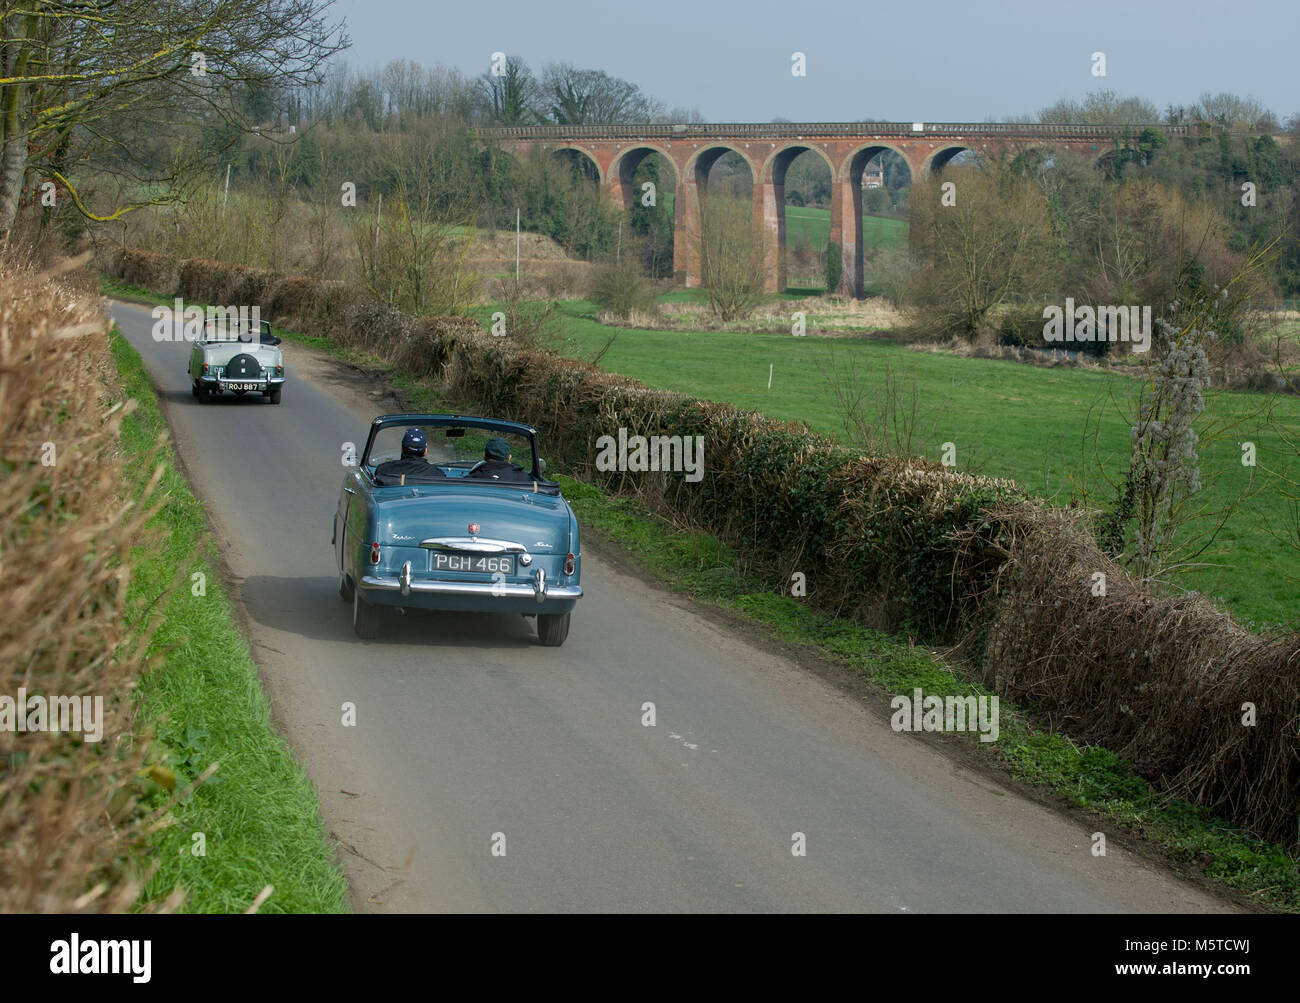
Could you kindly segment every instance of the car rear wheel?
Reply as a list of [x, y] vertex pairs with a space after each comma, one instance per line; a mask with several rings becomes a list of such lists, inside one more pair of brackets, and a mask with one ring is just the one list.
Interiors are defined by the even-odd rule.
[[281, 402], [282, 385], [278, 385], [266, 393], [272, 405], [279, 405]]
[[567, 612], [563, 614], [538, 614], [537, 619], [538, 636], [542, 645], [558, 647], [563, 644], [569, 631], [571, 613]]
[[199, 384], [196, 395], [200, 404], [208, 404], [211, 400], [211, 392], [209, 388], [206, 384]]
[[377, 637], [379, 632], [381, 609], [362, 598], [362, 591], [353, 587], [353, 622], [354, 630], [358, 637], [364, 639], [373, 639]]

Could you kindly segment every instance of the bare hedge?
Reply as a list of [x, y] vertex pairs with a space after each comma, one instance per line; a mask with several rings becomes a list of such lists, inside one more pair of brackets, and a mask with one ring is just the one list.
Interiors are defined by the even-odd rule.
[[[121, 912], [135, 904], [147, 877], [132, 861], [146, 859], [147, 818], [137, 804], [132, 780], [141, 765], [142, 743], [133, 735], [134, 687], [145, 670], [149, 630], [133, 633], [127, 622], [128, 555], [133, 544], [148, 545], [153, 531], [144, 525], [154, 511], [147, 489], [143, 504], [129, 504], [119, 491], [124, 479], [118, 444], [119, 425], [134, 402], [112, 404], [107, 323], [94, 297], [78, 294], [54, 279], [0, 263], [0, 541], [4, 572], [0, 583], [0, 696], [13, 700], [13, 719], [0, 732], [0, 912]], [[82, 700], [102, 700], [101, 736], [94, 742], [90, 720], [69, 716], [58, 722], [81, 730], [19, 730], [16, 711], [21, 687], [25, 704], [34, 697]]]

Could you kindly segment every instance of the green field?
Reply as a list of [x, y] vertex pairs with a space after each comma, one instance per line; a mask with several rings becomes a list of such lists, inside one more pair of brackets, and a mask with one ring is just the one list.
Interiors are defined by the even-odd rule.
[[[1129, 431], [1116, 402], [1131, 385], [1130, 377], [1075, 369], [1042, 369], [1022, 364], [916, 351], [889, 342], [726, 332], [680, 332], [618, 329], [596, 323], [592, 304], [576, 301], [565, 304], [568, 333], [584, 352], [593, 352], [618, 333], [599, 365], [650, 385], [751, 408], [777, 418], [808, 422], [814, 430], [842, 439], [843, 431], [824, 371], [833, 350], [841, 367], [852, 357], [869, 382], [890, 366], [907, 393], [914, 384], [919, 401], [923, 454], [937, 460], [941, 443], [955, 443], [958, 469], [1014, 478], [1026, 490], [1064, 504], [1086, 484], [1089, 507], [1110, 506], [1115, 492], [1098, 477], [1100, 465], [1114, 474], [1127, 464]], [[1263, 470], [1281, 469], [1300, 480], [1300, 458], [1284, 444], [1275, 429], [1255, 424], [1204, 450], [1201, 464], [1207, 502], [1218, 506], [1249, 486], [1252, 474], [1267, 489], [1245, 502], [1202, 561], [1215, 566], [1196, 568], [1180, 579], [1180, 585], [1212, 595], [1255, 626], [1291, 621], [1300, 610], [1296, 601], [1300, 554], [1271, 535], [1286, 524], [1290, 508]], [[1212, 414], [1242, 414], [1267, 402], [1260, 394], [1216, 394], [1210, 405]], [[1276, 397], [1274, 418], [1289, 435], [1300, 438], [1300, 401], [1293, 397]], [[1100, 422], [1099, 464], [1083, 434], [1091, 411]], [[1242, 466], [1239, 440], [1255, 442], [1259, 466], [1252, 470]]]
[[[811, 207], [786, 206], [786, 236], [787, 246], [806, 239], [814, 249], [824, 249], [829, 239], [830, 227], [830, 210]], [[863, 215], [863, 247], [865, 251], [877, 247], [906, 247], [908, 235], [908, 224], [906, 220]]]

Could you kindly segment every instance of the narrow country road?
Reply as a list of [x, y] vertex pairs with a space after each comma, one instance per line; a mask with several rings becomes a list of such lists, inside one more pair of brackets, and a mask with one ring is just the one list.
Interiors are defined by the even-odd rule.
[[[288, 381], [278, 408], [257, 397], [201, 405], [191, 397], [185, 369], [189, 345], [154, 342], [148, 309], [119, 303], [111, 308], [121, 332], [144, 355], [197, 495], [207, 504], [278, 723], [316, 786], [361, 911], [779, 911], [993, 912], [1211, 911], [1229, 906], [1111, 844], [1107, 857], [1093, 857], [1087, 827], [973, 773], [925, 742], [891, 731], [879, 715], [815, 675], [693, 611], [689, 602], [631, 578], [586, 548], [583, 587], [568, 642], [557, 650], [536, 645], [531, 622], [516, 616], [416, 614], [390, 618], [391, 635], [363, 643], [350, 630], [350, 607], [339, 599], [330, 542], [331, 518], [342, 478], [342, 443], [363, 444], [370, 419], [392, 406], [343, 376], [347, 368], [286, 342]], [[341, 705], [356, 704], [357, 726], [342, 727]], [[657, 727], [642, 726], [642, 704], [656, 704]], [[806, 834], [806, 857], [790, 853], [795, 832]], [[505, 834], [506, 855], [491, 853], [496, 833]]]

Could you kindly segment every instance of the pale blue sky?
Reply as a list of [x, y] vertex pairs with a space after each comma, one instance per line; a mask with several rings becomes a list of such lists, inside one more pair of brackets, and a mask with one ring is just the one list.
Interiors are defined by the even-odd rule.
[[[370, 68], [399, 57], [453, 66], [470, 75], [486, 71], [493, 50], [523, 57], [535, 71], [552, 60], [590, 67], [631, 80], [669, 106], [696, 107], [709, 121], [852, 120], [870, 115], [890, 120], [975, 121], [1037, 111], [1063, 97], [1077, 98], [1102, 87], [1151, 100], [1161, 111], [1168, 103], [1191, 103], [1207, 90], [1253, 95], [1283, 120], [1300, 110], [1300, 7], [1298, 0], [1157, 0], [1074, 0], [923, 0], [891, 0], [879, 5], [863, 2], [765, 2], [761, 0], [658, 0], [652, 4], [617, 0], [456, 0], [336, 0], [334, 15], [346, 19], [354, 45], [344, 56], [351, 65]], [[1090, 56], [1095, 50], [1106, 53], [1107, 77], [1092, 77]], [[791, 53], [806, 53], [807, 77], [791, 76]]]

